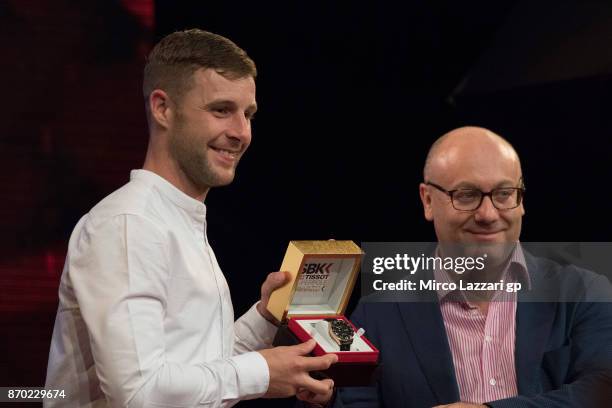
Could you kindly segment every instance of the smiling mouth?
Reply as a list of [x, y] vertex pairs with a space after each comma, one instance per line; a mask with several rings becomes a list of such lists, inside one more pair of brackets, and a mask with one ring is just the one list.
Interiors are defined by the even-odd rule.
[[224, 158], [231, 160], [235, 160], [238, 159], [240, 151], [232, 151], [224, 149], [214, 147], [210, 146], [211, 149], [218, 153]]
[[471, 235], [477, 238], [484, 239], [490, 239], [501, 233], [503, 231], [472, 231], [468, 230], [467, 232]]

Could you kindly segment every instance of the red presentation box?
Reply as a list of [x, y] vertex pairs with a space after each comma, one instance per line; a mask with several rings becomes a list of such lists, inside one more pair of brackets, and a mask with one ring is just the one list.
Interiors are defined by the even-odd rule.
[[[280, 270], [289, 272], [292, 276], [290, 282], [272, 294], [268, 304], [268, 309], [281, 324], [274, 341], [274, 346], [297, 344], [313, 338], [318, 342], [311, 354], [317, 356], [332, 353], [338, 354], [338, 362], [327, 370], [317, 373], [313, 376], [333, 378], [336, 386], [364, 386], [374, 382], [377, 373], [379, 352], [359, 328], [354, 326], [344, 315], [345, 310], [352, 292], [359, 270], [362, 254], [361, 249], [351, 241], [291, 241], [288, 248]], [[348, 345], [337, 336], [338, 332], [333, 329], [338, 326], [352, 333], [352, 341]]]

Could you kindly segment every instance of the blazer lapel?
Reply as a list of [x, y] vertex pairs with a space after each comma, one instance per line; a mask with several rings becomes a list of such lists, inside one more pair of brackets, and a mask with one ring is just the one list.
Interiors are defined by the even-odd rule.
[[451, 403], [459, 400], [459, 394], [452, 357], [437, 297], [434, 292], [434, 297], [426, 301], [397, 304], [406, 330], [422, 371], [439, 403]]
[[534, 395], [540, 391], [537, 377], [541, 364], [541, 358], [544, 352], [554, 319], [556, 304], [549, 302], [536, 302], [538, 296], [542, 299], [551, 298], [543, 293], [551, 290], [552, 282], [545, 282], [542, 278], [545, 272], [538, 269], [533, 257], [525, 252], [527, 264], [532, 286], [531, 291], [521, 291], [518, 295], [516, 323], [515, 360], [518, 390], [520, 395]]

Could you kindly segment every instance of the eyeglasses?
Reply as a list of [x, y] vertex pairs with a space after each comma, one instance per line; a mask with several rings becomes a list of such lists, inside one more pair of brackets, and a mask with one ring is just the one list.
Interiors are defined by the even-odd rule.
[[453, 208], [459, 211], [476, 211], [481, 205], [485, 196], [490, 197], [492, 203], [495, 208], [499, 210], [508, 210], [516, 208], [521, 204], [525, 192], [526, 191], [520, 180], [521, 187], [506, 187], [496, 188], [486, 193], [478, 189], [470, 188], [464, 188], [452, 190], [447, 190], [436, 184], [428, 181], [424, 183], [433, 187], [446, 194], [450, 197]]

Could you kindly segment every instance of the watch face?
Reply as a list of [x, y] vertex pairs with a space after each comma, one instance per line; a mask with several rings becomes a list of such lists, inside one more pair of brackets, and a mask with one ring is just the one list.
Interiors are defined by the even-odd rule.
[[335, 320], [330, 321], [331, 329], [334, 334], [342, 343], [347, 342], [352, 342], [354, 334], [353, 328], [347, 322], [337, 319], [333, 319]]

